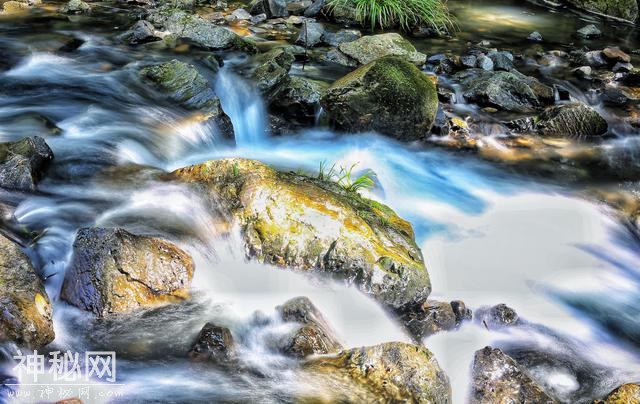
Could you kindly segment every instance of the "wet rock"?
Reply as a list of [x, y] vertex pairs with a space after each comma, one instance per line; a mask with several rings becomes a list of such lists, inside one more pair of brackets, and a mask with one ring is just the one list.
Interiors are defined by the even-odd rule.
[[354, 67], [352, 68], [358, 67], [359, 63], [355, 59], [351, 58], [343, 53], [337, 49], [332, 49], [323, 56], [325, 61], [346, 67]]
[[0, 143], [0, 187], [25, 191], [32, 191], [36, 189], [37, 184], [48, 167], [53, 158], [53, 153], [43, 138], [37, 136], [22, 139], [14, 142]]
[[270, 18], [285, 17], [289, 16], [286, 0], [257, 0], [251, 3], [250, 12], [253, 15], [262, 14], [262, 13], [266, 14]]
[[251, 17], [251, 24], [257, 25], [267, 20], [268, 16], [264, 13], [261, 14], [255, 15]]
[[342, 346], [335, 337], [332, 330], [320, 312], [307, 297], [298, 297], [285, 302], [283, 305], [276, 308], [283, 320], [287, 322], [292, 322], [299, 323], [301, 326], [285, 339], [282, 349], [285, 353], [299, 358], [303, 358], [313, 354], [325, 354], [337, 352], [341, 350]]
[[494, 63], [492, 59], [487, 56], [483, 54], [481, 54], [477, 59], [476, 63], [476, 67], [486, 71], [492, 71], [494, 68]]
[[434, 121], [438, 105], [438, 100], [435, 85], [416, 67], [400, 57], [388, 56], [363, 66], [332, 84], [322, 97], [321, 104], [332, 120], [339, 128], [352, 132], [358, 132], [374, 130], [401, 140], [415, 140], [424, 137], [429, 131]]
[[618, 47], [606, 47], [602, 52], [603, 56], [611, 63], [621, 62], [624, 63], [629, 63], [631, 60], [630, 56]]
[[578, 68], [577, 68], [572, 71], [574, 75], [575, 75], [580, 78], [590, 78], [592, 73], [592, 68], [589, 66], [582, 66]]
[[352, 403], [373, 402], [451, 403], [451, 389], [448, 378], [437, 362], [433, 354], [424, 347], [400, 342], [392, 342], [373, 346], [350, 349], [334, 356], [324, 356], [312, 359], [303, 364], [301, 378], [309, 381], [309, 386], [317, 386], [318, 391], [309, 391], [299, 400], [313, 402], [322, 398], [322, 402], [348, 402]]
[[635, 22], [638, 16], [638, 5], [636, 0], [568, 0], [568, 2], [574, 6], [591, 12], [629, 21]]
[[537, 42], [541, 42], [543, 41], [543, 37], [539, 32], [535, 31], [528, 35], [527, 39], [530, 41]]
[[288, 73], [295, 61], [295, 57], [289, 49], [285, 48], [276, 48], [258, 56], [257, 61], [258, 64], [251, 76], [260, 92], [264, 96], [267, 103], [271, 103], [277, 96], [280, 90], [281, 86], [287, 82], [289, 78]]
[[612, 71], [615, 73], [626, 73], [632, 71], [634, 67], [631, 63], [626, 63], [618, 62], [613, 66]]
[[298, 121], [312, 123], [315, 121], [317, 113], [320, 107], [320, 101], [322, 89], [322, 85], [315, 81], [303, 77], [291, 76], [280, 88], [271, 105], [274, 110], [281, 111], [285, 116]]
[[397, 313], [402, 322], [416, 341], [420, 341], [424, 338], [442, 331], [449, 331], [457, 329], [463, 322], [471, 319], [472, 314], [462, 301], [447, 302], [443, 302], [432, 300], [428, 300], [420, 305], [402, 309]]
[[311, 6], [312, 2], [311, 0], [305, 0], [303, 1], [298, 1], [288, 2], [287, 7], [289, 13], [295, 15], [295, 16], [299, 16], [303, 15], [307, 7]]
[[623, 76], [621, 80], [623, 84], [633, 87], [640, 87], [640, 69], [636, 68], [635, 68]]
[[586, 65], [594, 68], [598, 68], [603, 67], [607, 65], [607, 63], [602, 52], [603, 51], [590, 51], [583, 54], [580, 59], [580, 64]]
[[228, 365], [236, 360], [236, 351], [233, 336], [228, 328], [218, 326], [212, 323], [207, 323], [201, 330], [194, 343], [188, 353], [189, 360], [200, 362], [208, 362], [220, 365]]
[[208, 81], [194, 66], [174, 59], [172, 61], [146, 67], [139, 70], [142, 78], [167, 94], [171, 100], [178, 103], [188, 109], [202, 111], [207, 119], [215, 123], [223, 135], [229, 138], [233, 138], [233, 129], [230, 118], [223, 111], [219, 100]]
[[233, 223], [241, 228], [248, 255], [263, 262], [322, 274], [354, 284], [362, 291], [388, 306], [395, 307], [426, 299], [430, 291], [430, 282], [421, 253], [415, 242], [411, 225], [399, 217], [388, 207], [361, 197], [356, 193], [347, 191], [333, 182], [277, 171], [258, 161], [239, 159], [212, 161], [178, 170], [172, 174], [175, 178], [192, 184], [220, 203], [222, 208], [230, 212]]
[[513, 69], [514, 65], [513, 66], [514, 59], [513, 55], [509, 52], [503, 51], [493, 51], [486, 54], [492, 60], [493, 64], [493, 70], [500, 70], [509, 71]]
[[241, 8], [234, 10], [232, 14], [237, 20], [249, 20], [253, 17], [250, 13], [245, 10]]
[[455, 78], [460, 81], [465, 89], [464, 96], [466, 100], [483, 106], [492, 107], [515, 112], [530, 112], [547, 104], [553, 103], [555, 98], [553, 89], [541, 83], [535, 78], [523, 75], [516, 71], [506, 72], [486, 72], [479, 69], [469, 69], [456, 74]]
[[367, 64], [376, 59], [389, 55], [402, 57], [408, 61], [419, 66], [423, 65], [427, 59], [425, 55], [417, 51], [414, 46], [400, 35], [396, 33], [389, 33], [370, 36], [365, 36], [354, 41], [340, 44], [338, 48], [343, 53], [351, 58], [356, 60], [361, 64]]
[[304, 12], [304, 16], [308, 18], [313, 17], [314, 17], [320, 13], [325, 4], [325, 0], [315, 0]]
[[559, 137], [578, 138], [587, 138], [600, 136], [606, 133], [608, 129], [607, 121], [596, 111], [592, 108], [582, 103], [572, 103], [563, 105], [551, 107], [547, 109], [540, 115], [538, 123], [538, 132], [543, 136]]
[[81, 0], [70, 0], [59, 10], [63, 13], [69, 14], [74, 13], [89, 13], [91, 10], [91, 6], [87, 3]]
[[38, 5], [42, 4], [41, 0], [19, 0], [15, 1], [11, 0], [3, 3], [3, 14], [11, 14], [22, 13], [31, 9]]
[[519, 324], [519, 318], [515, 310], [504, 304], [499, 304], [491, 307], [483, 307], [476, 310], [475, 316], [477, 321], [481, 323], [487, 328], [491, 330], [497, 328], [501, 328]]
[[362, 37], [362, 33], [358, 30], [350, 29], [343, 29], [336, 32], [325, 31], [322, 37], [322, 41], [328, 45], [336, 47], [343, 43], [352, 42]]
[[119, 38], [123, 41], [134, 45], [141, 44], [156, 41], [161, 39], [157, 35], [154, 26], [148, 21], [144, 20], [140, 20], [135, 23], [131, 28]]
[[32, 348], [45, 346], [54, 340], [54, 333], [52, 321], [52, 307], [42, 282], [28, 258], [16, 244], [0, 234], [0, 341], [9, 341]]
[[149, 17], [150, 21], [163, 27], [165, 31], [169, 31], [178, 38], [185, 39], [202, 48], [213, 50], [224, 50], [231, 49], [244, 51], [250, 53], [256, 53], [257, 49], [254, 43], [241, 37], [229, 30], [207, 21], [195, 14], [177, 9], [162, 9]]
[[193, 261], [188, 255], [173, 244], [156, 238], [134, 235], [122, 229], [92, 228], [79, 229], [73, 248], [73, 258], [65, 277], [62, 288], [61, 297], [72, 305], [94, 313], [100, 317], [129, 312], [142, 308], [179, 301], [189, 296], [188, 290], [194, 271]]
[[595, 25], [591, 24], [577, 30], [577, 33], [578, 37], [585, 39], [592, 39], [600, 37], [602, 33], [601, 32]]
[[322, 24], [314, 22], [308, 22], [303, 25], [299, 33], [296, 43], [302, 46], [309, 47], [313, 47], [320, 44], [324, 31], [324, 27]]
[[472, 68], [476, 66], [477, 64], [477, 57], [474, 55], [466, 55], [460, 57], [460, 62], [462, 67], [467, 68]]
[[626, 104], [631, 101], [630, 97], [621, 89], [617, 87], [611, 86], [606, 86], [602, 96], [602, 100], [605, 104], [615, 106], [621, 106]]
[[487, 347], [475, 353], [472, 369], [473, 386], [469, 402], [473, 404], [498, 403], [556, 403], [532, 379], [528, 374], [517, 365], [515, 361], [498, 349]]
[[594, 404], [621, 404], [640, 403], [640, 384], [625, 384], [613, 390], [604, 400], [597, 400]]

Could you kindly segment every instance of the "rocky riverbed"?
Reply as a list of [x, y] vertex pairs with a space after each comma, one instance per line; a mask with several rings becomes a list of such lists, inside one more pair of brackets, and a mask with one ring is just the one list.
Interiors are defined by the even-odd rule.
[[[520, 3], [502, 0], [449, 1], [456, 28], [446, 35], [425, 26], [380, 30], [357, 24], [354, 9], [332, 8], [326, 0], [193, 1], [135, 0], [95, 2], [4, 1], [0, 18], [0, 231], [0, 402], [239, 402], [640, 403], [640, 256], [637, 139], [640, 92], [640, 53], [636, 1], [568, 1], [557, 4]], [[43, 377], [38, 384], [16, 370], [16, 358], [34, 349], [47, 355], [58, 352], [116, 352], [118, 382], [89, 378], [92, 391], [63, 389], [64, 381]], [[38, 397], [43, 386], [56, 387], [58, 396]]]

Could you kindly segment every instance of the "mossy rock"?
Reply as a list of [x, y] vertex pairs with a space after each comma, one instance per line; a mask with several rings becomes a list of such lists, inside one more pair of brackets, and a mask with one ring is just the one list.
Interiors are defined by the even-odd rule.
[[427, 135], [435, 119], [438, 106], [437, 92], [434, 83], [410, 62], [396, 56], [386, 56], [363, 66], [332, 84], [322, 97], [321, 104], [338, 128], [351, 132], [360, 132], [372, 130], [406, 141], [420, 139]]
[[301, 122], [313, 123], [320, 108], [320, 100], [323, 87], [327, 87], [323, 83], [303, 77], [295, 76], [290, 76], [280, 88], [271, 104], [271, 108], [281, 113], [288, 118]]
[[260, 92], [268, 103], [274, 100], [282, 85], [287, 83], [289, 78], [288, 74], [296, 57], [288, 48], [280, 47], [271, 50], [265, 53], [257, 55], [255, 58], [257, 65], [252, 74], [252, 78]]
[[629, 21], [634, 23], [637, 19], [638, 15], [638, 4], [636, 0], [568, 0], [568, 2], [574, 6], [594, 13]]
[[598, 400], [594, 403], [599, 404], [619, 404], [640, 403], [640, 384], [625, 384], [613, 390], [604, 400]]
[[240, 226], [249, 255], [265, 263], [314, 272], [347, 281], [384, 304], [393, 308], [423, 300], [429, 295], [431, 287], [420, 249], [416, 245], [411, 225], [384, 205], [361, 197], [356, 193], [346, 191], [336, 184], [297, 174], [278, 171], [258, 161], [241, 159], [225, 159], [208, 162], [177, 170], [172, 174], [173, 178], [193, 184], [232, 215], [233, 223]]
[[54, 340], [54, 333], [52, 321], [52, 307], [42, 282], [28, 258], [17, 245], [0, 234], [0, 308], [0, 341], [9, 341], [32, 348], [36, 348], [47, 345]]
[[398, 56], [416, 65], [421, 66], [426, 63], [426, 55], [419, 52], [416, 49], [410, 42], [397, 33], [386, 33], [377, 35], [365, 36], [354, 41], [342, 43], [338, 46], [339, 50], [346, 55], [362, 64], [367, 64], [382, 57], [389, 56]]
[[374, 346], [350, 349], [333, 356], [323, 356], [311, 359], [303, 364], [300, 378], [306, 382], [307, 390], [300, 393], [299, 401], [304, 402], [325, 402], [358, 403], [370, 402], [383, 403], [397, 402], [410, 403], [451, 403], [451, 389], [448, 377], [440, 367], [433, 354], [423, 346], [397, 342], [391, 342]]

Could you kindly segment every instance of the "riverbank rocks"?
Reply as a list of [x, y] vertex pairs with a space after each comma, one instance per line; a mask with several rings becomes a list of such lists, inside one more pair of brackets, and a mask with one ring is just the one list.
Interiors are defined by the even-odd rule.
[[43, 175], [53, 158], [53, 153], [43, 138], [37, 136], [22, 139], [14, 142], [0, 143], [0, 187], [25, 191], [32, 191], [36, 189], [37, 184]]
[[254, 0], [250, 6], [250, 13], [253, 15], [266, 14], [269, 18], [286, 17], [290, 14], [289, 13], [286, 0]]
[[257, 66], [252, 73], [251, 76], [260, 92], [269, 104], [274, 99], [279, 90], [281, 85], [289, 79], [288, 73], [293, 64], [295, 57], [289, 49], [281, 47], [269, 51], [256, 57]]
[[205, 114], [205, 118], [212, 120], [226, 137], [233, 138], [233, 127], [230, 119], [222, 109], [220, 101], [213, 90], [208, 80], [198, 72], [194, 66], [174, 59], [168, 62], [145, 67], [140, 70], [140, 75], [145, 81], [150, 83], [163, 92], [167, 93], [170, 99], [188, 109], [200, 111]]
[[599, 38], [602, 34], [602, 33], [594, 24], [590, 24], [588, 25], [583, 27], [577, 30], [577, 34], [579, 38], [586, 39], [592, 39]]
[[208, 162], [177, 170], [172, 174], [173, 178], [193, 184], [232, 215], [233, 222], [241, 227], [248, 255], [266, 263], [323, 274], [358, 286], [360, 290], [390, 307], [398, 307], [426, 299], [431, 290], [429, 278], [421, 253], [415, 242], [413, 229], [409, 223], [399, 217], [385, 205], [360, 197], [357, 193], [346, 191], [335, 183], [292, 173], [280, 172], [258, 161], [242, 159], [226, 159]]
[[482, 307], [476, 310], [476, 320], [488, 329], [492, 330], [493, 329], [507, 327], [519, 324], [521, 321], [516, 311], [505, 304], [500, 304], [490, 307]]
[[52, 321], [52, 307], [42, 282], [28, 258], [17, 245], [0, 233], [0, 341], [9, 341], [32, 348], [45, 346], [54, 340], [54, 333]]
[[480, 69], [469, 69], [458, 73], [453, 77], [461, 83], [465, 90], [463, 95], [467, 101], [487, 107], [491, 107], [514, 112], [531, 112], [547, 104], [552, 104], [555, 99], [553, 89], [541, 83], [536, 79], [522, 74], [516, 71], [487, 72]]
[[581, 139], [597, 137], [606, 133], [608, 129], [607, 121], [595, 110], [591, 107], [581, 103], [573, 103], [564, 105], [550, 107], [541, 114], [537, 123], [538, 131], [542, 136], [576, 138]]
[[434, 300], [428, 300], [421, 304], [411, 308], [404, 308], [400, 312], [396, 313], [413, 338], [419, 343], [424, 338], [442, 331], [449, 331], [457, 329], [465, 321], [471, 320], [473, 314], [462, 301], [442, 302]]
[[62, 288], [61, 297], [72, 305], [94, 313], [99, 317], [131, 312], [144, 307], [150, 307], [182, 300], [189, 296], [188, 290], [194, 271], [194, 265], [191, 257], [170, 242], [151, 237], [134, 235], [120, 228], [84, 228], [79, 230], [73, 246], [73, 258], [65, 277]]
[[256, 53], [257, 49], [254, 43], [237, 35], [233, 32], [225, 28], [205, 20], [197, 15], [189, 12], [173, 8], [163, 8], [158, 11], [150, 15], [149, 19], [155, 25], [159, 25], [174, 35], [178, 38], [187, 40], [200, 47], [211, 50], [237, 50], [252, 53]]
[[296, 40], [296, 44], [307, 47], [313, 47], [321, 43], [324, 32], [324, 27], [321, 23], [313, 22], [309, 22], [305, 24], [304, 23]]
[[207, 323], [201, 330], [198, 335], [195, 342], [188, 353], [189, 359], [196, 362], [206, 362], [221, 365], [227, 365], [231, 364], [237, 360], [235, 348], [235, 343], [232, 335], [229, 329], [225, 327], [218, 326], [212, 323]]
[[290, 119], [301, 122], [313, 123], [320, 108], [320, 102], [323, 85], [319, 82], [304, 77], [294, 76], [290, 76], [278, 90], [271, 104], [271, 108]]
[[636, 0], [567, 0], [572, 6], [579, 8], [598, 14], [604, 15], [632, 22], [636, 22], [638, 15], [638, 4]]
[[470, 404], [511, 403], [554, 403], [557, 402], [550, 397], [532, 380], [530, 376], [517, 365], [514, 360], [500, 350], [489, 347], [485, 348], [475, 353], [472, 369], [472, 390], [469, 400]]
[[276, 308], [284, 322], [292, 322], [300, 324], [300, 327], [291, 333], [283, 342], [282, 350], [287, 354], [299, 358], [303, 358], [313, 354], [325, 354], [338, 352], [342, 349], [342, 345], [338, 341], [334, 335], [333, 331], [319, 311], [307, 297], [298, 297], [289, 300], [282, 305]]
[[640, 403], [640, 384], [625, 384], [613, 390], [604, 400], [597, 400], [594, 404], [619, 404]]
[[91, 12], [91, 6], [87, 3], [81, 0], [69, 0], [60, 10], [61, 13], [70, 14], [88, 13]]
[[160, 38], [156, 33], [154, 26], [148, 21], [144, 20], [139, 20], [127, 31], [120, 36], [119, 39], [124, 42], [134, 45], [142, 44], [155, 41], [160, 40]]
[[427, 135], [435, 119], [438, 106], [438, 99], [435, 84], [415, 66], [399, 57], [386, 56], [361, 67], [333, 83], [321, 98], [321, 105], [338, 128], [351, 132], [361, 132], [373, 130], [402, 140], [409, 141], [420, 139]]
[[388, 33], [369, 36], [364, 36], [354, 41], [340, 43], [338, 47], [339, 51], [350, 58], [355, 60], [360, 64], [365, 65], [377, 59], [387, 56], [397, 56], [406, 60], [416, 65], [421, 66], [425, 64], [427, 58], [425, 54], [418, 52], [413, 45], [399, 34], [395, 33]]
[[392, 342], [373, 346], [350, 349], [333, 356], [323, 356], [312, 359], [303, 364], [301, 377], [319, 390], [302, 393], [301, 402], [343, 402], [347, 403], [380, 402], [441, 403], [451, 403], [451, 388], [448, 378], [431, 352], [422, 346], [396, 342]]

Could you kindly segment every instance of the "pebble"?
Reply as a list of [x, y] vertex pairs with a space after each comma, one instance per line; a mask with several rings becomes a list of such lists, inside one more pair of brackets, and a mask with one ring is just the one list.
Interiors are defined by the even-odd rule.
[[538, 42], [542, 42], [543, 41], [543, 37], [542, 36], [539, 32], [535, 31], [528, 35], [527, 39], [530, 41]]

